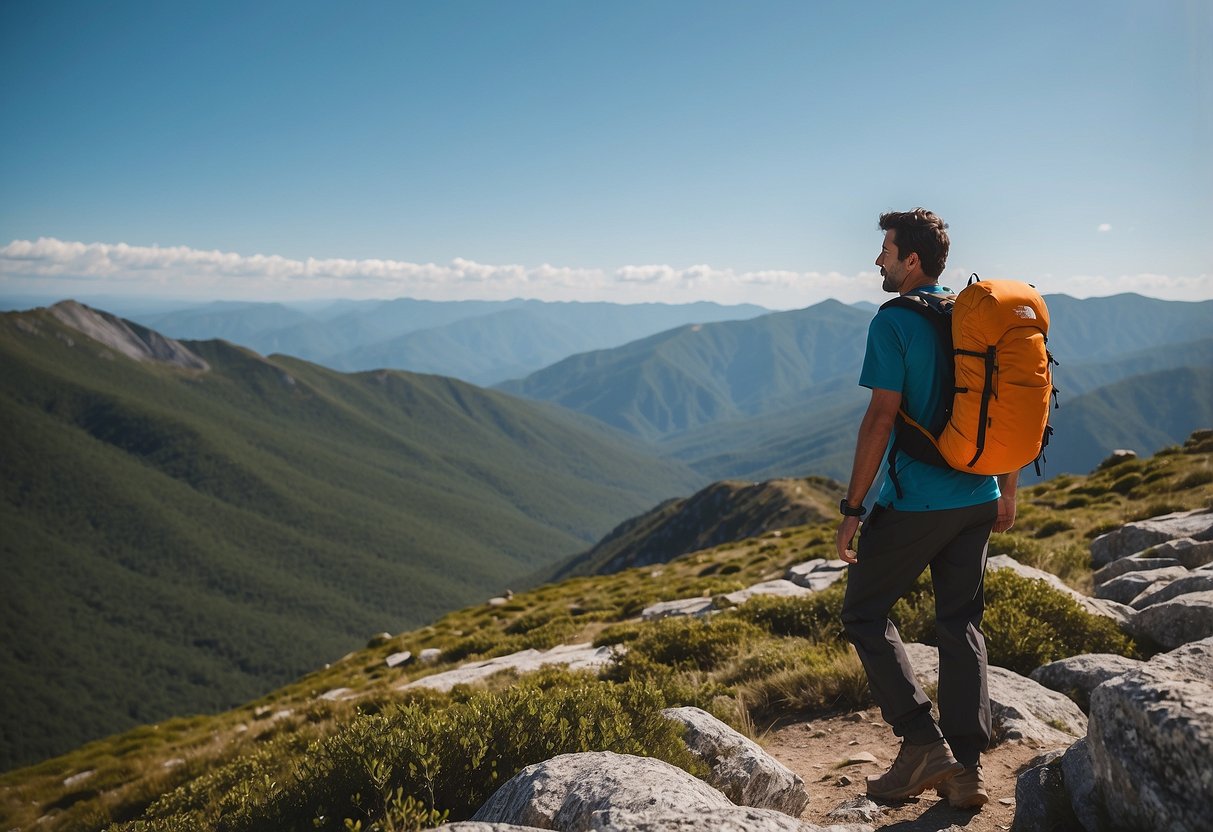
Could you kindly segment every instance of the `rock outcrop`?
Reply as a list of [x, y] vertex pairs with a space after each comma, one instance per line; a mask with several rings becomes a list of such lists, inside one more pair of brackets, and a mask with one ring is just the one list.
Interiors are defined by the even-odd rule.
[[1092, 693], [1089, 742], [1090, 758], [1102, 804], [1117, 823], [1129, 828], [1169, 830], [1213, 828], [1213, 638], [1207, 638], [1155, 657], [1141, 666], [1098, 686]]
[[793, 817], [799, 816], [811, 800], [801, 777], [773, 758], [755, 743], [703, 710], [693, 707], [667, 708], [662, 714], [683, 724], [686, 729], [685, 738], [688, 748], [711, 769], [706, 781], [719, 790], [734, 803], [743, 806], [777, 810]]
[[1095, 597], [1128, 605], [1131, 601], [1143, 592], [1159, 583], [1165, 583], [1188, 574], [1188, 570], [1182, 566], [1178, 565], [1157, 569], [1129, 571], [1095, 587]]
[[1123, 829], [1182, 830], [1213, 829], [1213, 637], [1156, 656], [1102, 682], [1091, 692], [1088, 736], [1073, 744], [1059, 761], [1050, 761], [1023, 772], [1017, 783], [1017, 811], [1013, 829], [1022, 832], [1067, 829], [1106, 832]]
[[1213, 512], [1206, 510], [1179, 512], [1130, 523], [1096, 538], [1091, 542], [1090, 549], [1093, 563], [1097, 566], [1103, 566], [1115, 560], [1126, 557], [1172, 540], [1187, 538], [1197, 541], [1213, 541]]
[[137, 361], [168, 364], [188, 369], [206, 371], [210, 364], [177, 341], [166, 337], [154, 331], [104, 312], [99, 311], [74, 301], [63, 301], [51, 307], [49, 311], [59, 322], [127, 357]]

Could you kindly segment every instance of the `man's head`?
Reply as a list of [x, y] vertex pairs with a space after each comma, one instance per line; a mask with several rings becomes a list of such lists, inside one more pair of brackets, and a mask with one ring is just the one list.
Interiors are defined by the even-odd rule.
[[906, 212], [886, 212], [879, 217], [879, 228], [886, 232], [881, 253], [874, 263], [881, 268], [884, 291], [903, 294], [916, 286], [932, 283], [942, 274], [949, 250], [950, 241], [946, 231], [947, 225], [936, 214], [921, 208]]

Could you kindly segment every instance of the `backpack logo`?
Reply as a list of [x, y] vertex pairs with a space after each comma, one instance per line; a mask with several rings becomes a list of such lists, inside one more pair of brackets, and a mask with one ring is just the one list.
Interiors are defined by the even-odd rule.
[[1036, 320], [1037, 316], [1034, 310], [1029, 306], [1023, 305], [1014, 307], [1013, 311], [1015, 315], [1021, 318], [1029, 320]]

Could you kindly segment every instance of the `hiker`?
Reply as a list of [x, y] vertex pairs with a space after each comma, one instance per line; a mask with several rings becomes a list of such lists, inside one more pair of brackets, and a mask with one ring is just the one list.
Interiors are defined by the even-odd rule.
[[[874, 798], [900, 801], [933, 786], [955, 807], [976, 807], [988, 802], [979, 757], [990, 742], [991, 728], [985, 645], [980, 626], [984, 608], [984, 574], [989, 534], [1010, 529], [1014, 521], [1017, 473], [985, 476], [929, 463], [889, 449], [899, 409], [918, 423], [928, 424], [944, 400], [952, 401], [951, 349], [945, 349], [930, 321], [910, 309], [884, 306], [871, 321], [859, 384], [872, 390], [870, 402], [860, 425], [850, 483], [840, 507], [843, 518], [835, 538], [839, 557], [851, 564], [841, 618], [848, 639], [854, 644], [868, 677], [872, 695], [902, 745], [896, 760], [885, 774], [868, 778], [867, 793]], [[902, 296], [948, 293], [938, 282], [949, 251], [948, 227], [935, 213], [920, 209], [882, 214], [878, 223], [885, 236], [878, 259], [884, 291]], [[939, 724], [932, 718], [930, 701], [916, 679], [889, 611], [929, 566], [934, 589], [939, 655]], [[862, 504], [881, 466], [890, 468], [869, 514]], [[850, 547], [865, 514], [857, 552]]]

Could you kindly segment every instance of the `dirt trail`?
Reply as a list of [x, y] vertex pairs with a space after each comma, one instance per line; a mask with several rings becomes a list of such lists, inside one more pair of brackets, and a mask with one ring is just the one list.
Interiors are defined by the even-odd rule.
[[[801, 819], [823, 825], [846, 822], [865, 822], [858, 818], [831, 818], [827, 816], [842, 803], [865, 796], [865, 777], [885, 771], [896, 755], [900, 743], [874, 709], [776, 726], [762, 738], [763, 748], [803, 778], [812, 800]], [[932, 789], [901, 804], [881, 804], [881, 815], [868, 822], [878, 829], [905, 832], [937, 832], [954, 826], [969, 832], [1000, 832], [1010, 829], [1013, 820], [1016, 778], [1031, 760], [1048, 749], [1010, 741], [987, 751], [981, 762], [991, 801], [980, 810], [955, 810]], [[873, 756], [878, 762], [844, 763], [865, 752]]]

